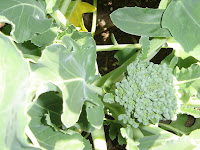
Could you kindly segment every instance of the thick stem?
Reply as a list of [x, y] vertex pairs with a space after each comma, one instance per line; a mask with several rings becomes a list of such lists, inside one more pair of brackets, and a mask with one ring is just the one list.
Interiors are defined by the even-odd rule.
[[92, 137], [95, 150], [107, 150], [107, 145], [105, 137], [104, 129], [103, 125], [100, 129], [96, 129], [95, 127], [95, 130], [91, 132]]
[[61, 12], [64, 16], [65, 14], [66, 13], [69, 6], [71, 2], [71, 0], [64, 0], [60, 9]]
[[[91, 32], [93, 37], [94, 37], [96, 29], [97, 17], [97, 10], [94, 12], [93, 11], [92, 25]], [[96, 10], [97, 8], [97, 0], [93, 0], [93, 6], [96, 7]]]
[[117, 45], [97, 45], [97, 50], [95, 51], [109, 51], [118, 50], [122, 50], [126, 48], [139, 49], [141, 48], [141, 45], [139, 44], [121, 44]]
[[122, 76], [123, 72], [125, 72], [128, 65], [136, 59], [139, 54], [139, 51], [137, 52], [133, 55], [124, 63], [119, 67], [116, 69], [115, 70], [105, 82], [104, 85], [104, 90], [110, 89], [110, 87], [111, 87], [113, 83], [117, 82], [120, 78]]
[[186, 133], [181, 131], [181, 130], [178, 129], [173, 127], [174, 126], [167, 125], [169, 124], [159, 123], [159, 126], [171, 131], [175, 133], [182, 134], [180, 135], [185, 135]]
[[[121, 66], [105, 75], [94, 82], [93, 85], [100, 87], [103, 85], [104, 85], [104, 89], [106, 89], [110, 87], [110, 86], [121, 78], [124, 71], [126, 71], [126, 67], [132, 62], [135, 60], [139, 53], [139, 51], [137, 52], [132, 56], [124, 63]], [[118, 46], [117, 44], [116, 46]]]
[[158, 9], [166, 9], [168, 2], [168, 0], [161, 0], [159, 5]]
[[[147, 126], [142, 126], [138, 127], [149, 132], [156, 135], [158, 134], [165, 133], [169, 133], [170, 135], [170, 132], [165, 131], [167, 130], [162, 129], [155, 125], [149, 125]], [[171, 134], [172, 134], [172, 133], [171, 132]]]
[[184, 106], [188, 106], [198, 108], [200, 107], [200, 101], [198, 99], [194, 99], [190, 98], [190, 100], [185, 104], [182, 105]]
[[54, 18], [57, 24], [64, 29], [66, 29], [66, 27], [67, 27], [71, 24], [69, 22], [62, 13], [58, 10], [56, 11], [51, 14], [52, 18]]

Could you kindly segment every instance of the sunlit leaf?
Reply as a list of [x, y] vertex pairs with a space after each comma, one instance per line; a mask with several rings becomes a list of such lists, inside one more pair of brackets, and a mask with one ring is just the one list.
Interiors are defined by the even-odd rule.
[[30, 79], [29, 69], [28, 64], [14, 44], [8, 37], [0, 33], [0, 90], [0, 129], [0, 141], [1, 149], [13, 149], [18, 150], [27, 149], [33, 149], [28, 144], [27, 139], [25, 135], [25, 127], [27, 126], [28, 120], [26, 113], [27, 95], [29, 87]]
[[199, 45], [200, 37], [200, 8], [200, 1], [196, 0], [189, 0], [191, 1], [185, 0], [173, 0], [169, 5], [164, 13], [162, 21], [162, 25], [164, 28], [168, 28], [175, 39], [175, 40], [179, 42], [184, 49], [184, 51], [191, 54], [195, 57], [200, 57], [199, 53], [200, 43]]
[[0, 11], [0, 15], [4, 16], [9, 20], [15, 25], [15, 30], [13, 34], [11, 34], [11, 35], [16, 42], [22, 42], [26, 41], [30, 39], [37, 33], [42, 33], [48, 30], [52, 24], [52, 20], [47, 18], [45, 12], [45, 3], [44, 1], [22, 0], [9, 0], [9, 2], [6, 0], [1, 0]]
[[33, 76], [36, 83], [46, 84], [47, 82], [51, 82], [58, 86], [62, 92], [63, 96], [63, 108], [62, 121], [67, 128], [73, 125], [78, 121], [82, 108], [83, 104], [86, 103], [86, 109], [88, 117], [88, 121], [95, 127], [101, 127], [103, 120], [104, 113], [103, 110], [103, 105], [101, 101], [98, 97], [95, 91], [95, 87], [89, 84], [95, 79], [95, 74], [96, 70], [95, 66], [96, 56], [95, 45], [94, 41], [89, 33], [81, 33], [86, 35], [81, 38], [78, 31], [76, 31], [70, 35], [73, 39], [65, 35], [62, 41], [64, 44], [54, 44], [48, 47], [44, 50], [40, 59], [37, 64], [32, 64]]
[[169, 37], [171, 36], [168, 30], [163, 28], [161, 28], [160, 21], [161, 23], [161, 18], [164, 11], [165, 10], [159, 9], [144, 8], [134, 7], [123, 7], [125, 8], [121, 8], [115, 11], [111, 14], [111, 18], [114, 24], [121, 30], [127, 33], [135, 35], [151, 37]]
[[31, 42], [38, 46], [39, 47], [45, 46], [51, 44], [55, 39], [57, 35], [58, 29], [57, 27], [51, 27], [50, 29], [43, 33], [36, 36], [31, 39]]
[[196, 147], [196, 145], [194, 145], [193, 139], [190, 138], [186, 136], [182, 136], [181, 138], [175, 139], [168, 141], [163, 142], [162, 145], [159, 146], [151, 149], [152, 150], [168, 150], [172, 149], [181, 150], [190, 150], [188, 149], [194, 150]]

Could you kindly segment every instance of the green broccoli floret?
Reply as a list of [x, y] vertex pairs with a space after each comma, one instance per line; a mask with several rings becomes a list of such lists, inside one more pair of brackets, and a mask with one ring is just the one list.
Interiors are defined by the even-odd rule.
[[143, 125], [147, 125], [151, 123], [155, 124], [159, 122], [159, 120], [175, 120], [180, 105], [178, 101], [177, 94], [177, 89], [174, 82], [175, 80], [171, 68], [168, 68], [166, 64], [160, 65], [138, 60], [132, 63], [127, 67], [127, 71], [124, 75], [123, 81], [116, 83], [115, 97], [115, 101], [125, 108], [125, 114], [119, 115], [118, 119], [123, 121], [124, 124], [129, 124], [136, 128], [137, 128], [141, 122]]

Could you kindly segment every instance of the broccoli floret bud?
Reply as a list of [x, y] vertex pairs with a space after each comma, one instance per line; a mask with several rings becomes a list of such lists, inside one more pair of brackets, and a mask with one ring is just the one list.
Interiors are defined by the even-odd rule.
[[136, 128], [142, 123], [143, 125], [147, 125], [152, 122], [153, 124], [157, 123], [161, 120], [175, 120], [178, 112], [179, 105], [177, 93], [177, 89], [175, 83], [175, 78], [172, 73], [172, 69], [168, 68], [166, 64], [160, 65], [154, 64], [150, 62], [141, 61], [137, 60], [132, 63], [127, 67], [127, 71], [124, 75], [123, 81], [116, 83], [115, 97], [115, 101], [125, 108], [125, 114], [121, 114], [118, 119], [123, 121], [123, 123], [129, 124]]

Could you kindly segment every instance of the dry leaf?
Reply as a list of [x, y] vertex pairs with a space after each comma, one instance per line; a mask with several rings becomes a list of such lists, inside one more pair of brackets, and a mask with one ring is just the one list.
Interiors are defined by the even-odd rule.
[[95, 7], [92, 5], [88, 3], [84, 2], [83, 2], [80, 0], [75, 0], [77, 1], [72, 1], [68, 9], [68, 10], [65, 15], [70, 22], [71, 23], [77, 27], [80, 27], [82, 31], [87, 31], [87, 30], [84, 25], [82, 15], [85, 13], [90, 13], [96, 11], [96, 7]]

